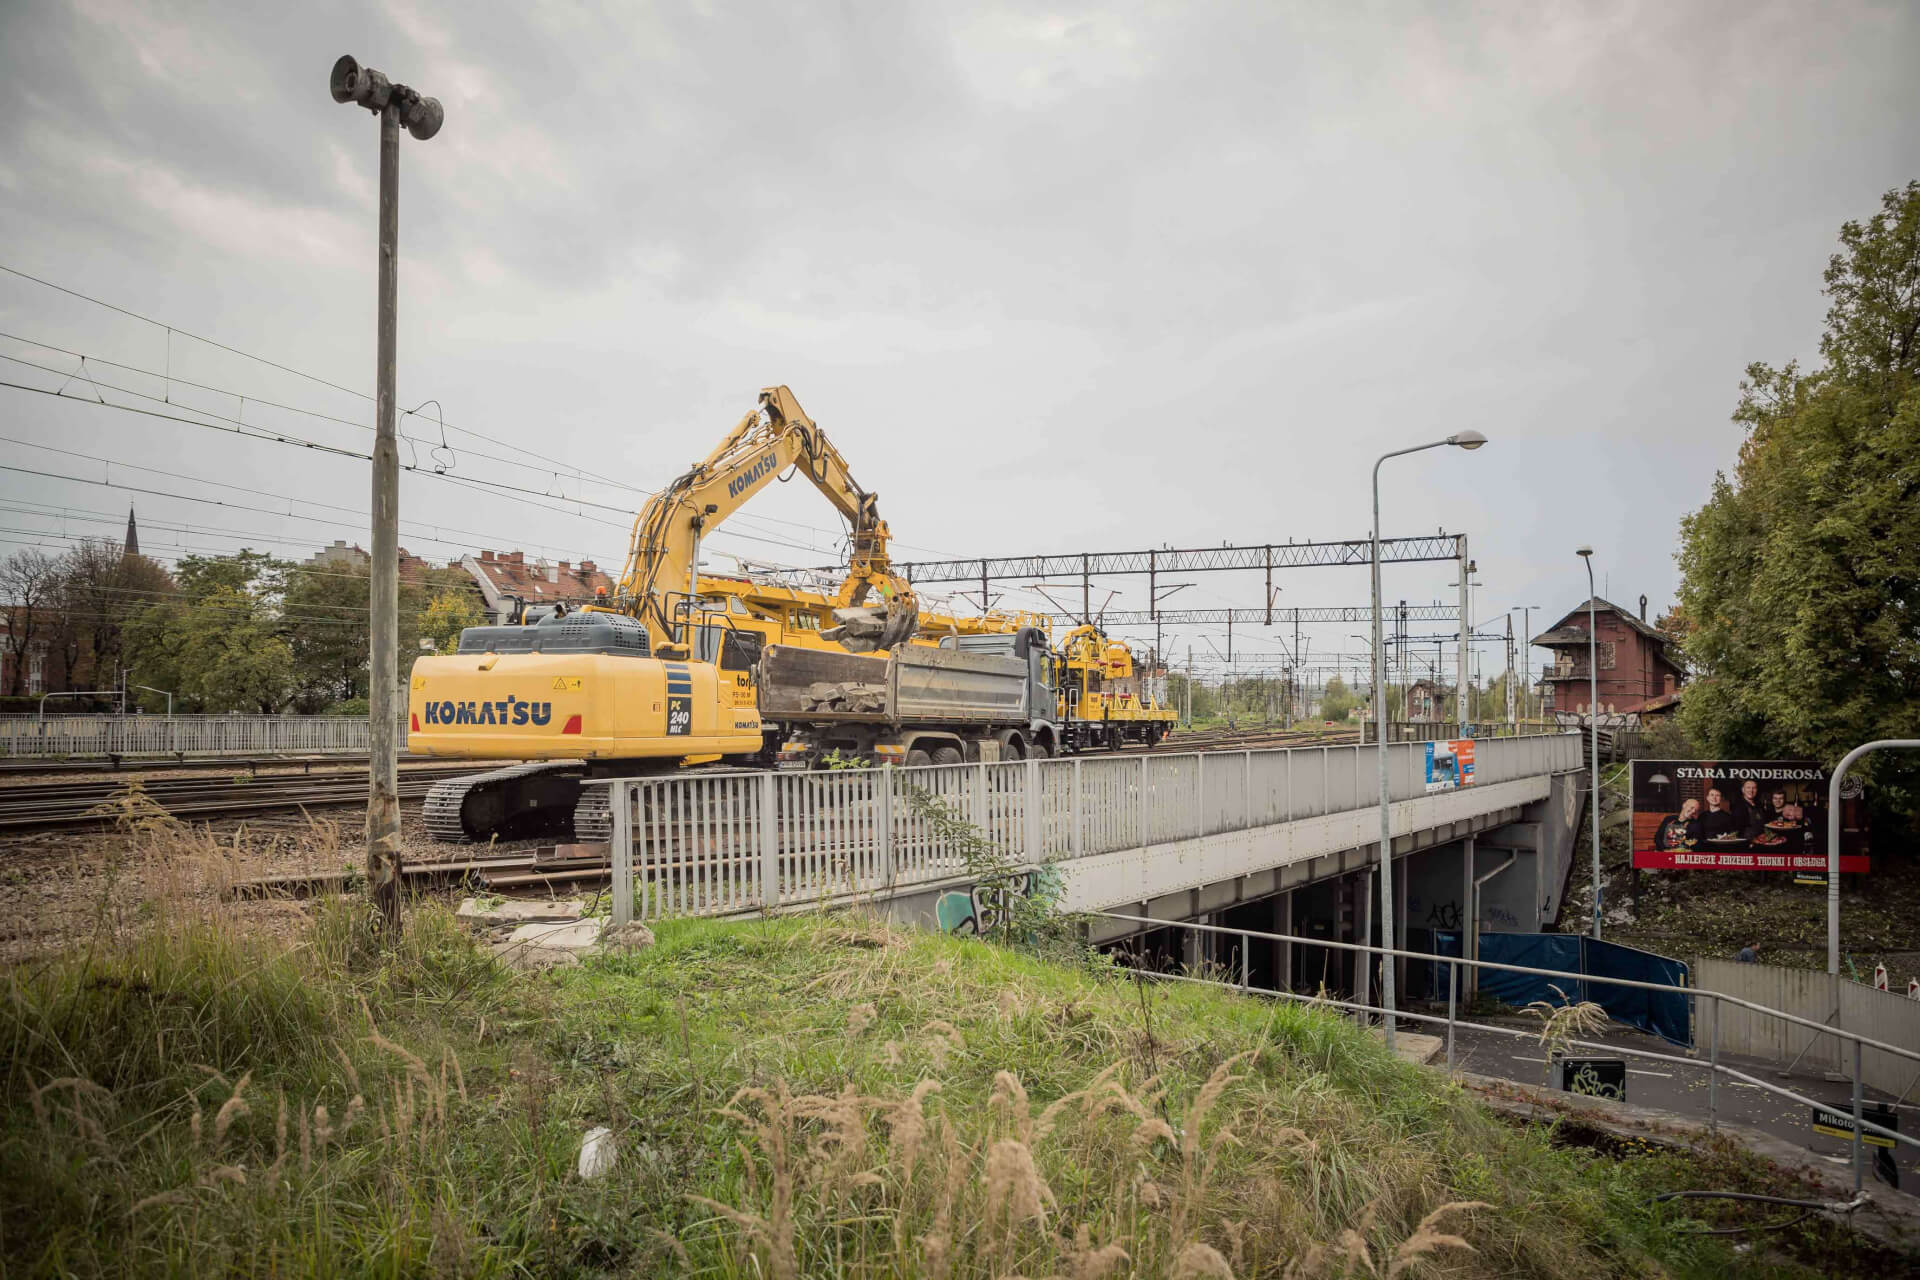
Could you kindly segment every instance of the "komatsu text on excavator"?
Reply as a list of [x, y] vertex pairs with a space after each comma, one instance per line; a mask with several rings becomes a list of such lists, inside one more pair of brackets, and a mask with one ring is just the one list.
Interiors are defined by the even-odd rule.
[[[587, 777], [666, 772], [690, 763], [749, 763], [768, 759], [774, 747], [757, 710], [754, 670], [766, 643], [832, 644], [854, 653], [887, 649], [913, 636], [919, 612], [911, 586], [890, 571], [887, 523], [879, 517], [876, 495], [855, 484], [842, 457], [785, 386], [771, 387], [712, 452], [649, 501], [636, 520], [629, 554], [615, 600], [526, 624], [467, 628], [455, 653], [418, 659], [411, 676], [409, 750], [420, 755], [527, 762], [437, 784], [424, 810], [430, 834], [442, 840], [481, 840], [550, 834], [590, 840], [610, 837], [606, 787], [581, 787]], [[766, 625], [746, 626], [702, 595], [699, 574], [700, 540], [789, 468], [807, 477], [852, 525], [847, 573], [833, 604], [834, 627], [799, 635], [770, 634]]]

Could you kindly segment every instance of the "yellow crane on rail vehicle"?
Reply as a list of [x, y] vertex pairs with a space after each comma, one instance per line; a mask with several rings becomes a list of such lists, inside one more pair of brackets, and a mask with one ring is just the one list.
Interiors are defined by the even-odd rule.
[[1142, 670], [1128, 645], [1105, 634], [1095, 625], [1081, 625], [1068, 632], [1057, 645], [1060, 658], [1059, 713], [1064, 751], [1099, 749], [1117, 750], [1128, 741], [1153, 746], [1176, 724], [1177, 711], [1161, 704], [1159, 672]]

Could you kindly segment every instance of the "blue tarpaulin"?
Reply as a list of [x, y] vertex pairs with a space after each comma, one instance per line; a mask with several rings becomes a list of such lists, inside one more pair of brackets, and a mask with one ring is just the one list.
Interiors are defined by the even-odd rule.
[[[1682, 1046], [1691, 1046], [1690, 999], [1684, 992], [1658, 992], [1622, 987], [1604, 980], [1610, 978], [1688, 986], [1690, 969], [1681, 961], [1583, 935], [1481, 932], [1478, 957], [1486, 962], [1550, 969], [1581, 975], [1575, 978], [1554, 978], [1495, 970], [1481, 970], [1478, 981], [1481, 992], [1517, 1008], [1542, 1000], [1554, 1005], [1584, 1000], [1601, 1005], [1613, 1019]], [[1459, 956], [1460, 934], [1435, 931], [1435, 954]]]

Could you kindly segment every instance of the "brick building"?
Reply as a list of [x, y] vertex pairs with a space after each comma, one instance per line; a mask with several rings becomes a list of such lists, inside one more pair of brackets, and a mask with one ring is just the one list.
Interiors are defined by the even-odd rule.
[[1588, 618], [1590, 604], [1595, 612], [1598, 676], [1598, 700], [1602, 711], [1611, 715], [1670, 709], [1686, 672], [1667, 654], [1667, 638], [1643, 618], [1601, 597], [1577, 607], [1530, 643], [1553, 651], [1554, 659], [1541, 674], [1548, 712], [1586, 714], [1590, 703]]
[[1411, 722], [1443, 722], [1455, 713], [1456, 703], [1453, 687], [1422, 678], [1409, 686], [1406, 693], [1404, 718]]

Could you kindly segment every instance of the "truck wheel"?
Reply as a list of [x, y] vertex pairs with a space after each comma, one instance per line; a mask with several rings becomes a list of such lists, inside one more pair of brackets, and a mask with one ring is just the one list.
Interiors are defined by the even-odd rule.
[[908, 751], [904, 758], [905, 767], [923, 767], [937, 762], [925, 749], [915, 748]]
[[1027, 755], [1027, 748], [1021, 739], [1015, 737], [1007, 740], [1002, 747], [1002, 761], [1023, 761]]
[[1029, 758], [1040, 760], [1049, 759], [1054, 754], [1048, 744], [1043, 740], [1037, 740], [1029, 746]]
[[964, 758], [960, 748], [950, 745], [935, 747], [931, 754], [931, 763], [937, 765], [949, 765], [962, 763]]

